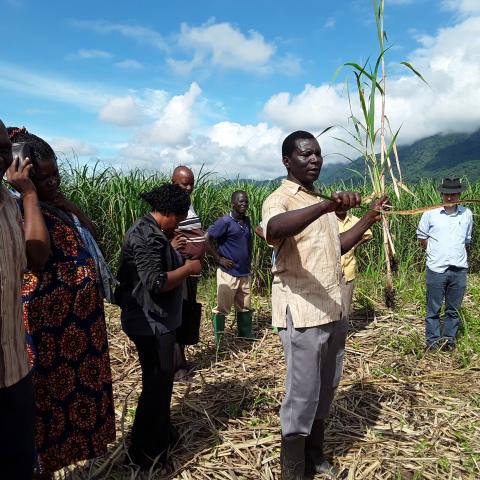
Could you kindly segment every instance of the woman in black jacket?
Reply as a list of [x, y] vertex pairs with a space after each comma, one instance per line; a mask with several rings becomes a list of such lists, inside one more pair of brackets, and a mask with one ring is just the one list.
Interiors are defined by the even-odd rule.
[[186, 218], [190, 204], [190, 196], [177, 185], [168, 184], [140, 195], [152, 207], [152, 211], [136, 221], [126, 234], [123, 242], [118, 275], [119, 285], [115, 293], [116, 301], [122, 309], [121, 320], [123, 329], [136, 346], [142, 371], [142, 391], [139, 399], [131, 434], [132, 443], [129, 452], [131, 461], [146, 470], [155, 462], [165, 464], [169, 447], [171, 443], [170, 406], [173, 386], [175, 330], [181, 324], [182, 308], [182, 283], [188, 276], [200, 274], [201, 264], [199, 260], [184, 260], [171, 246], [170, 240], [178, 223]]

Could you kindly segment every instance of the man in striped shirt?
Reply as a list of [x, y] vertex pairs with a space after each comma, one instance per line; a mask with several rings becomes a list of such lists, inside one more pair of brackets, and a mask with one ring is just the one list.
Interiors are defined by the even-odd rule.
[[21, 215], [15, 200], [4, 186], [0, 183], [0, 433], [0, 469], [2, 478], [20, 480], [32, 479], [34, 458], [34, 435], [35, 411], [33, 385], [28, 362], [23, 321], [21, 296], [23, 272], [27, 264], [33, 269], [41, 269], [48, 258], [50, 249], [49, 238], [39, 207], [37, 194], [29, 176], [31, 165], [29, 161], [22, 161], [18, 157], [13, 161], [11, 143], [4, 125], [0, 120], [0, 178], [8, 171], [8, 180], [22, 195], [22, 203], [25, 221], [22, 229]]
[[[182, 319], [182, 324], [177, 330], [177, 343], [175, 347], [175, 380], [182, 380], [188, 377], [192, 367], [186, 360], [185, 355], [185, 345], [189, 345], [198, 343], [199, 331], [200, 325], [195, 318], [187, 318], [192, 314], [193, 310], [186, 308], [196, 303], [197, 288], [199, 277], [187, 277], [184, 283], [184, 299]], [[202, 259], [205, 249], [205, 236], [200, 219], [196, 213], [192, 203], [186, 219], [178, 224], [174, 237], [171, 242], [172, 246], [185, 258], [192, 259]], [[177, 166], [174, 170], [172, 176], [172, 183], [178, 185], [190, 195], [193, 191], [195, 184], [195, 180], [194, 175], [191, 169], [185, 166]]]

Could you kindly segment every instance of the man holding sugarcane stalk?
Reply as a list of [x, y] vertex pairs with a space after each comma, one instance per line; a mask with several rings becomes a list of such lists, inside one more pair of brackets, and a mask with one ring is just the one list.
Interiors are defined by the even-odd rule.
[[267, 241], [275, 250], [274, 280], [272, 286], [272, 322], [274, 327], [278, 327], [287, 365], [286, 391], [280, 412], [282, 436], [281, 459], [282, 480], [303, 479], [306, 467], [318, 473], [335, 475], [335, 468], [325, 459], [323, 449], [325, 420], [341, 377], [348, 321], [344, 311], [340, 257], [356, 245], [365, 233], [380, 217], [379, 211], [388, 205], [388, 198], [384, 196], [374, 201], [368, 212], [349, 230], [340, 235], [334, 211], [347, 210], [360, 206], [361, 200], [360, 194], [355, 192], [336, 192], [329, 197], [319, 194], [313, 183], [318, 179], [323, 161], [319, 144], [310, 132], [298, 131], [286, 137], [282, 146], [282, 159], [288, 173], [287, 178], [263, 203], [262, 216]]

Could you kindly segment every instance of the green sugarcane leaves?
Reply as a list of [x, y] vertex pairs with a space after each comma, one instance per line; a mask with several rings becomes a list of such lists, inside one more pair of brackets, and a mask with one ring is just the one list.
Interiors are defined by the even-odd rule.
[[[388, 37], [384, 28], [384, 0], [372, 0], [374, 12], [379, 54], [372, 66], [369, 57], [363, 66], [356, 62], [346, 62], [337, 69], [334, 75], [335, 79], [342, 69], [348, 67], [354, 76], [360, 114], [352, 107], [352, 97], [346, 80], [350, 114], [349, 119], [352, 123], [351, 131], [347, 130], [350, 138], [333, 137], [340, 142], [361, 153], [363, 157], [373, 193], [380, 196], [389, 188], [386, 184], [386, 173], [388, 173], [395, 196], [399, 199], [402, 191], [410, 192], [409, 188], [403, 183], [399, 158], [396, 144], [401, 128], [393, 130], [386, 114], [386, 102], [387, 104], [385, 57], [391, 46], [384, 47], [388, 41]], [[388, 221], [383, 217], [382, 222], [385, 255], [387, 266], [387, 280], [386, 295], [387, 305], [393, 305], [394, 293], [393, 289], [392, 270], [393, 256], [395, 251]], [[428, 85], [425, 79], [409, 62], [404, 61], [400, 63]], [[395, 159], [394, 165], [390, 157], [393, 151]]]
[[425, 79], [421, 74], [421, 73], [416, 70], [409, 62], [405, 62], [399, 62], [406, 67], [411, 71], [419, 78], [428, 86], [429, 86], [428, 82]]

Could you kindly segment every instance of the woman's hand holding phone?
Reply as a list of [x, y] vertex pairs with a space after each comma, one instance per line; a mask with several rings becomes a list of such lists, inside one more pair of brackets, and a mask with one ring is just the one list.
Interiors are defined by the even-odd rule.
[[14, 156], [14, 160], [6, 173], [8, 183], [13, 186], [16, 190], [24, 196], [29, 194], [36, 193], [35, 187], [30, 177], [30, 172], [32, 168], [31, 160], [27, 157], [23, 160], [20, 156]]

